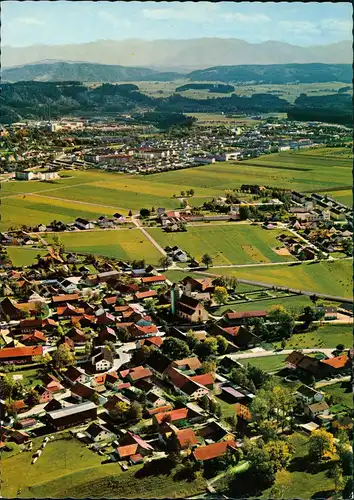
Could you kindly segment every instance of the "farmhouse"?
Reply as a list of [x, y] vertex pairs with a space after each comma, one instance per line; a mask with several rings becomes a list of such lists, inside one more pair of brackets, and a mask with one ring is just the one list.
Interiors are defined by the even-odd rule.
[[71, 427], [77, 425], [83, 424], [97, 418], [97, 407], [94, 403], [90, 402], [84, 402], [86, 403], [75, 404], [68, 407], [48, 412], [46, 414], [45, 418], [49, 426], [56, 430], [60, 430]]
[[42, 356], [43, 352], [43, 346], [38, 346], [16, 347], [0, 349], [0, 362], [6, 364], [23, 364], [32, 362], [36, 356]]
[[224, 455], [227, 451], [231, 451], [235, 450], [237, 446], [235, 441], [228, 440], [217, 443], [207, 445], [196, 448], [193, 452], [193, 456], [196, 461], [201, 461], [203, 462], [211, 459], [220, 457]]

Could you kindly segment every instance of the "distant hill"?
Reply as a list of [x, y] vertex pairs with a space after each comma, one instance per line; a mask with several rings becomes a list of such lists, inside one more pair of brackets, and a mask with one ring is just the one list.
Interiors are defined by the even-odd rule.
[[137, 39], [113, 40], [101, 40], [93, 42], [78, 44], [56, 45], [36, 45], [25, 47], [2, 46], [1, 60], [3, 68], [35, 63], [39, 61], [53, 60], [85, 62], [136, 67], [140, 66], [180, 71], [181, 67], [186, 72], [198, 69], [224, 65], [267, 64], [310, 63], [352, 64], [352, 41], [348, 40], [327, 45], [303, 47], [277, 41], [270, 41], [259, 43], [250, 43], [243, 40], [232, 38], [198, 38], [200, 39], [168, 40], [141, 40]]
[[181, 74], [170, 72], [160, 72], [147, 68], [126, 67], [122, 66], [86, 63], [52, 62], [47, 62], [3, 69], [2, 74], [2, 81], [12, 82], [21, 81], [70, 81], [93, 82], [111, 82], [109, 83], [151, 80], [156, 81], [168, 81], [181, 78]]
[[58, 82], [71, 81], [109, 83], [143, 81], [171, 81], [183, 78], [190, 81], [227, 82], [239, 83], [244, 82], [250, 82], [274, 84], [284, 84], [293, 82], [308, 83], [340, 82], [347, 83], [352, 83], [352, 66], [348, 64], [333, 64], [329, 65], [318, 63], [300, 64], [220, 66], [194, 71], [184, 75], [174, 72], [159, 72], [153, 69], [140, 67], [132, 67], [87, 63], [51, 62], [45, 62], [4, 69], [2, 73], [2, 82], [29, 81]]
[[314, 83], [335, 82], [352, 83], [352, 66], [349, 64], [327, 64], [313, 63], [311, 64], [262, 65], [219, 66], [191, 72], [186, 76], [193, 81], [208, 81], [231, 82], [237, 83], [253, 81], [257, 83], [274, 84], [284, 84], [293, 82], [306, 83]]

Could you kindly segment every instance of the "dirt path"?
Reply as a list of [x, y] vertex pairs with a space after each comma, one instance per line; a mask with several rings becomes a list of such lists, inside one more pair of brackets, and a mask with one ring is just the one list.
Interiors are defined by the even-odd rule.
[[134, 224], [155, 247], [163, 256], [167, 256], [166, 252], [165, 251], [156, 241], [145, 229], [145, 228], [141, 226], [140, 221], [137, 217], [136, 215], [131, 217], [131, 219]]

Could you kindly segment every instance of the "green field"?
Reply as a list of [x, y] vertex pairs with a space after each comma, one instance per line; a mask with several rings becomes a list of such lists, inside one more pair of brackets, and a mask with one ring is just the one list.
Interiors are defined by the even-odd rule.
[[32, 265], [32, 264], [37, 262], [36, 256], [39, 254], [42, 256], [47, 254], [48, 252], [44, 250], [40, 250], [22, 247], [7, 247], [7, 252], [12, 262], [13, 266], [17, 267], [28, 266]]
[[[346, 348], [350, 348], [353, 343], [353, 332], [352, 325], [330, 324], [326, 324], [317, 328], [316, 325], [313, 330], [303, 333], [295, 334], [287, 341], [285, 349], [308, 348], [316, 347], [325, 348], [334, 348], [339, 344], [343, 344]], [[275, 344], [276, 347], [280, 347], [280, 342]]]
[[[264, 310], [268, 311], [276, 305], [280, 305], [294, 313], [300, 313], [305, 306], [311, 306], [313, 305], [308, 296], [296, 295], [289, 297], [283, 297], [278, 295], [274, 299], [266, 300], [253, 300], [249, 302], [240, 302], [225, 304], [212, 313], [216, 315], [223, 314], [226, 310], [231, 309], [238, 312], [243, 311]], [[243, 286], [247, 286], [253, 290], [257, 288], [252, 285], [248, 285], [238, 284], [236, 291], [242, 293], [247, 290], [242, 289]], [[248, 296], [252, 298], [252, 295]]]
[[[118, 259], [131, 261], [137, 259], [145, 259], [147, 263], [153, 264], [157, 264], [161, 255], [148, 239], [144, 236], [140, 230], [134, 228], [130, 229], [109, 230], [95, 231], [91, 231], [68, 233], [58, 233], [65, 247], [66, 251], [82, 253], [89, 253], [111, 257]], [[49, 234], [45, 237], [49, 244], [52, 240], [53, 236]]]
[[[65, 172], [66, 177], [59, 180], [47, 182], [29, 181], [11, 181], [3, 183], [0, 195], [3, 201], [1, 226], [2, 230], [14, 225], [46, 223], [55, 218], [68, 222], [79, 216], [92, 219], [98, 215], [109, 214], [116, 210], [137, 212], [142, 208], [163, 207], [167, 209], [179, 209], [180, 202], [172, 196], [193, 188], [196, 196], [188, 200], [192, 206], [202, 204], [206, 199], [224, 194], [225, 189], [239, 188], [243, 184], [248, 184], [250, 178], [256, 179], [257, 184], [306, 191], [314, 191], [319, 190], [338, 193], [338, 201], [349, 200], [352, 181], [351, 173], [352, 163], [349, 149], [344, 148], [346, 155], [340, 148], [329, 155], [329, 148], [321, 148], [310, 151], [276, 153], [245, 161], [231, 162], [219, 162], [204, 166], [143, 176], [109, 173], [98, 170]], [[347, 187], [346, 191], [337, 192], [339, 188]]]
[[346, 186], [349, 190], [352, 184], [351, 173], [352, 163], [351, 158], [320, 156], [321, 151], [316, 149], [317, 155], [310, 156], [297, 152], [284, 152], [265, 155], [258, 158], [235, 162], [220, 162], [191, 169], [155, 174], [151, 176], [154, 181], [172, 184], [193, 183], [195, 187], [212, 188], [218, 191], [239, 187], [243, 183], [248, 184], [251, 177], [260, 185], [274, 186], [302, 191], [316, 191], [316, 189], [329, 190]]
[[61, 498], [69, 497], [76, 498], [118, 498], [150, 498], [187, 496], [204, 491], [204, 480], [200, 479], [194, 482], [174, 481], [171, 471], [159, 470], [155, 461], [155, 470], [151, 467], [144, 468], [140, 465], [132, 467], [127, 471], [123, 473], [118, 463], [102, 464], [103, 458], [93, 452], [73, 438], [61, 439], [48, 443], [41, 456], [35, 464], [31, 466], [31, 457], [33, 453], [40, 445], [43, 439], [37, 437], [34, 441], [33, 452], [25, 452], [3, 460], [1, 464], [2, 472], [2, 485], [1, 492], [4, 497], [33, 498], [44, 498], [48, 497]]
[[334, 396], [338, 398], [342, 404], [350, 408], [353, 408], [353, 393], [351, 389], [351, 385], [350, 382], [337, 382], [339, 383], [329, 385], [322, 388], [321, 390]]
[[262, 356], [251, 358], [247, 358], [243, 360], [241, 359], [237, 360], [244, 365], [250, 364], [259, 368], [267, 372], [274, 372], [279, 370], [285, 367], [284, 361], [287, 355], [272, 355], [270, 356]]
[[328, 191], [326, 194], [331, 197], [335, 199], [337, 201], [347, 206], [352, 207], [353, 205], [353, 193], [351, 189], [346, 189], [348, 190], [340, 190]]
[[275, 238], [284, 231], [268, 231], [258, 226], [254, 226], [242, 224], [238, 225], [232, 225], [225, 224], [221, 225], [189, 226], [187, 232], [171, 233], [165, 233], [159, 228], [148, 229], [148, 231], [153, 237], [163, 248], [168, 245], [172, 246], [176, 245], [189, 253], [199, 261], [204, 253], [208, 253], [213, 259], [213, 265], [243, 264], [267, 262], [279, 262], [289, 260], [290, 257], [280, 256], [272, 249], [280, 245], [280, 242]]
[[352, 260], [331, 261], [327, 261], [313, 264], [302, 263], [298, 265], [259, 266], [239, 268], [235, 269], [229, 268], [213, 268], [210, 272], [221, 275], [234, 276], [238, 278], [245, 279], [275, 285], [336, 296], [348, 297], [352, 297]]

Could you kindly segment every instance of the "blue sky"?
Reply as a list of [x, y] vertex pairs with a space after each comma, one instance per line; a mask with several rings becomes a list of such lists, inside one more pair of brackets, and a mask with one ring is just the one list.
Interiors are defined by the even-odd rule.
[[23, 46], [38, 44], [48, 45], [81, 43], [104, 39], [108, 40], [135, 39], [180, 39], [209, 37], [238, 38], [255, 43], [270, 40], [276, 40], [298, 45], [317, 45], [352, 39], [352, 7], [350, 3], [311, 3], [289, 2], [279, 3], [243, 2], [239, 3], [185, 2], [106, 2], [44, 1], [32, 2], [2, 1], [2, 45]]

